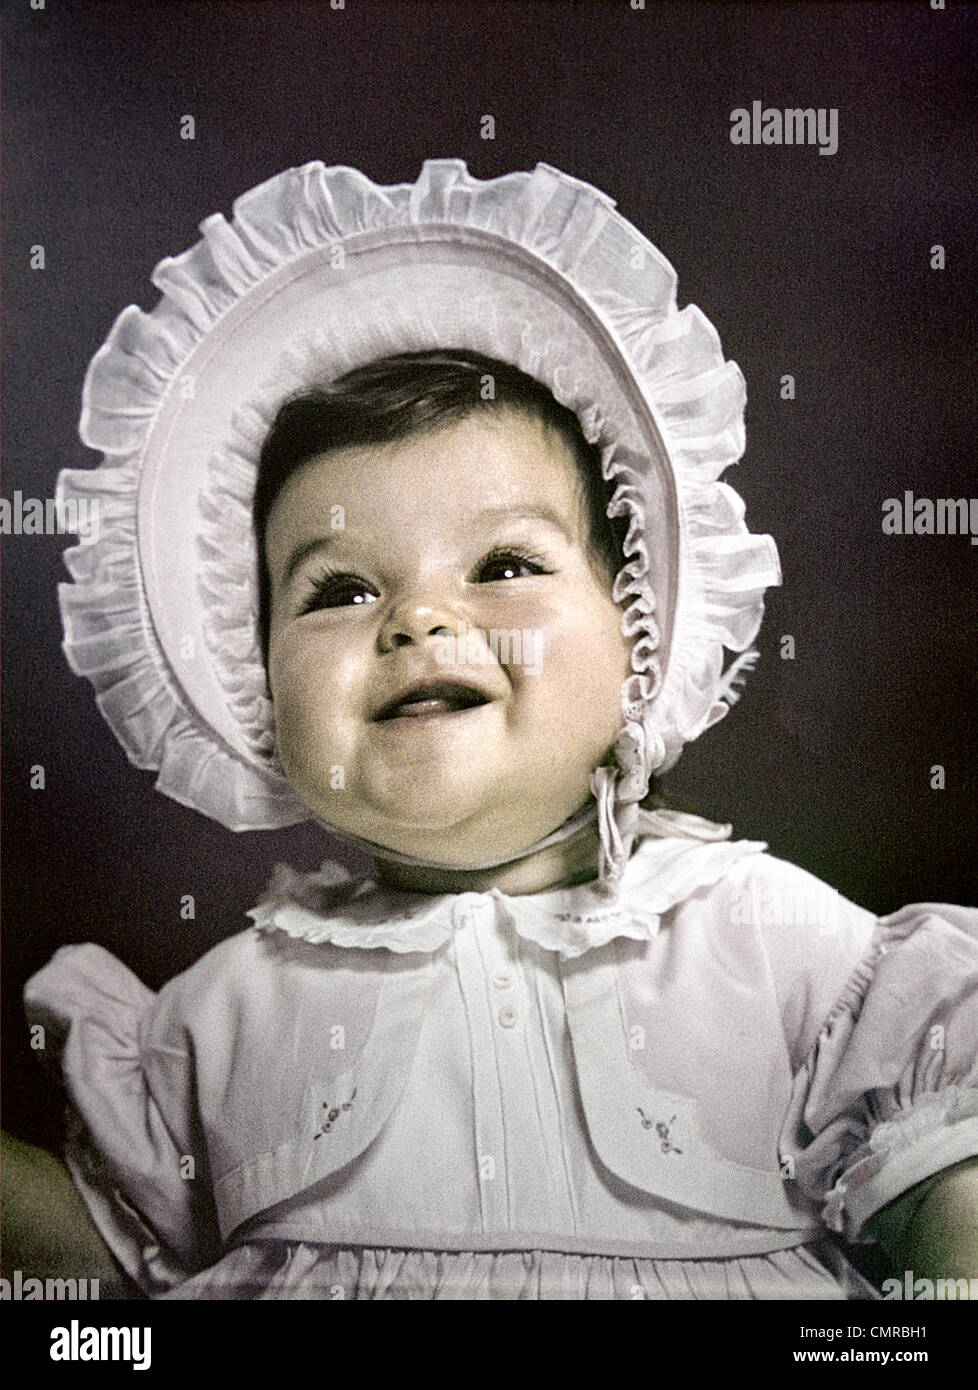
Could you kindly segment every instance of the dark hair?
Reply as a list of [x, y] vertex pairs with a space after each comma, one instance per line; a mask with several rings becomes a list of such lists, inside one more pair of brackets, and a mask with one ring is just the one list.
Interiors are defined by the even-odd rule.
[[612, 490], [601, 474], [600, 450], [586, 441], [575, 413], [559, 404], [548, 389], [515, 367], [477, 353], [459, 350], [438, 350], [391, 355], [350, 371], [329, 385], [291, 399], [281, 407], [261, 450], [253, 508], [253, 521], [258, 542], [259, 622], [263, 654], [267, 657], [270, 597], [264, 534], [274, 502], [289, 478], [312, 458], [334, 449], [401, 440], [482, 411], [519, 410], [557, 432], [566, 441], [579, 467], [583, 505], [589, 520], [590, 551], [613, 578], [624, 563], [622, 544], [628, 521], [608, 518], [606, 509]]

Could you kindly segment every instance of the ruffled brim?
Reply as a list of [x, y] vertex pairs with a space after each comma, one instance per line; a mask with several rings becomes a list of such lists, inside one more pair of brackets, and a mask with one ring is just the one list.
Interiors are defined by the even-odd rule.
[[[724, 675], [724, 649], [743, 653], [759, 630], [765, 587], [781, 581], [774, 542], [747, 532], [741, 498], [718, 477], [743, 451], [744, 384], [736, 364], [724, 362], [716, 332], [695, 307], [677, 310], [673, 268], [599, 191], [548, 166], [480, 183], [456, 160], [427, 161], [416, 184], [379, 188], [355, 170], [314, 164], [286, 171], [236, 200], [231, 225], [218, 214], [202, 222], [203, 240], [181, 256], [161, 262], [152, 276], [163, 297], [149, 315], [131, 305], [120, 315], [86, 377], [80, 431], [84, 442], [105, 454], [100, 469], [64, 471], [58, 483], [62, 499], [99, 496], [99, 539], [65, 553], [73, 583], [60, 587], [66, 653], [73, 669], [92, 681], [103, 713], [135, 765], [159, 770], [158, 789], [236, 830], [290, 825], [309, 816], [276, 763], [272, 712], [257, 635], [257, 568], [250, 509], [258, 450], [284, 398], [386, 353], [445, 346], [482, 352], [519, 366], [577, 414], [588, 439], [601, 445], [603, 473], [616, 485], [610, 513], [627, 518], [626, 563], [613, 586], [627, 636], [633, 637], [632, 675], [623, 688], [623, 727], [605, 809], [614, 817], [645, 795], [651, 774], [674, 763], [684, 744], [722, 717], [737, 692]], [[630, 812], [620, 822], [622, 844], [630, 835]]]

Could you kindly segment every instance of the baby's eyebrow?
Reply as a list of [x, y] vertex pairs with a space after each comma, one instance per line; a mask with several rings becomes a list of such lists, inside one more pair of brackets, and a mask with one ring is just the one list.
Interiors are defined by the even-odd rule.
[[280, 585], [285, 586], [296, 571], [311, 554], [317, 551], [329, 549], [333, 542], [333, 538], [329, 536], [316, 536], [298, 546], [292, 553], [287, 563], [281, 578]]
[[559, 532], [568, 544], [574, 544], [575, 538], [565, 521], [554, 511], [546, 507], [515, 505], [506, 507], [492, 507], [481, 510], [477, 515], [476, 520], [502, 521], [531, 520], [543, 522]]
[[[494, 523], [524, 520], [543, 522], [558, 532], [568, 544], [573, 545], [575, 538], [563, 520], [557, 513], [546, 507], [514, 505], [484, 508], [475, 515], [473, 521]], [[296, 547], [289, 558], [279, 584], [284, 587], [294, 574], [311, 554], [331, 548], [334, 538], [328, 535], [313, 537]]]

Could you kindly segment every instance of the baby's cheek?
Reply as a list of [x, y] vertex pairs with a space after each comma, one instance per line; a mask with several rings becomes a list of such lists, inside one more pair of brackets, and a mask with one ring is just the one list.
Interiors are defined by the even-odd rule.
[[600, 762], [622, 726], [621, 687], [630, 670], [628, 650], [616, 642], [603, 644], [596, 640], [594, 628], [585, 626], [578, 630], [559, 629], [545, 636], [540, 676], [524, 673], [521, 680], [523, 697], [538, 711], [543, 710], [550, 737], [569, 759]]
[[357, 764], [350, 744], [330, 722], [322, 710], [302, 705], [284, 708], [281, 720], [276, 720], [276, 750], [279, 762], [292, 788], [314, 814], [331, 823], [342, 824], [339, 812], [347, 807], [352, 793], [349, 788], [354, 784]]
[[279, 699], [276, 703], [276, 749], [279, 761], [290, 782], [301, 793], [315, 776], [317, 758], [314, 751], [322, 745], [311, 722], [309, 711], [287, 699]]
[[271, 685], [275, 712], [276, 746], [279, 761], [294, 786], [318, 783], [329, 766], [341, 760], [339, 708], [343, 702], [336, 700], [336, 677], [331, 678], [306, 653], [289, 653], [272, 667]]
[[574, 700], [584, 737], [603, 755], [612, 744], [622, 725], [622, 686], [631, 673], [631, 655], [633, 640], [624, 636], [620, 631], [621, 611], [610, 604], [593, 604], [589, 611], [582, 612], [580, 625], [576, 632], [566, 634], [564, 645], [566, 660], [564, 677], [574, 692]]
[[584, 600], [576, 613], [544, 631], [544, 653], [549, 652], [555, 674], [559, 671], [561, 679], [574, 678], [591, 691], [598, 685], [605, 691], [619, 687], [631, 673], [631, 656], [634, 640], [623, 635], [621, 631], [622, 611], [610, 602], [597, 602]]
[[341, 719], [344, 711], [358, 706], [362, 701], [362, 664], [349, 659], [336, 643], [326, 640], [327, 634], [297, 632], [292, 636], [286, 637], [270, 656], [269, 681], [277, 718], [288, 717], [294, 721], [323, 720], [333, 717]]

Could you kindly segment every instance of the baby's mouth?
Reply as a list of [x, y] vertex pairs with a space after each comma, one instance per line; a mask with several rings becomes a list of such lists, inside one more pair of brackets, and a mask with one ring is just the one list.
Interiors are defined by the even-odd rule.
[[375, 722], [385, 722], [393, 719], [422, 717], [431, 715], [456, 713], [488, 703], [488, 697], [473, 687], [455, 682], [434, 681], [418, 683], [402, 693], [382, 707], [374, 717]]

